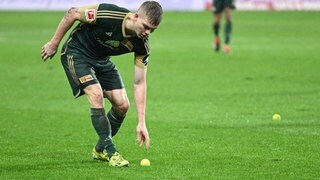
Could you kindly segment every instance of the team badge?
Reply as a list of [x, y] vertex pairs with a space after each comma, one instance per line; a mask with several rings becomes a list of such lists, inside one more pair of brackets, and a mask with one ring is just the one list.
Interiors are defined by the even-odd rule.
[[85, 17], [88, 22], [91, 22], [95, 20], [95, 9], [86, 9], [85, 12]]

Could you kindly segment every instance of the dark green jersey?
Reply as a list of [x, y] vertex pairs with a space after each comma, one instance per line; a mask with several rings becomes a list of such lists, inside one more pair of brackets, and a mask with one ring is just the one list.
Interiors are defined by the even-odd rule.
[[112, 4], [99, 4], [81, 8], [82, 17], [81, 18], [81, 22], [72, 32], [63, 49], [64, 52], [66, 49], [76, 51], [84, 55], [94, 59], [104, 59], [109, 56], [121, 55], [127, 53], [134, 52], [137, 64], [141, 66], [146, 66], [149, 53], [149, 48], [148, 39], [141, 39], [136, 36], [130, 36], [125, 33], [125, 21], [131, 13], [128, 9], [122, 8]]

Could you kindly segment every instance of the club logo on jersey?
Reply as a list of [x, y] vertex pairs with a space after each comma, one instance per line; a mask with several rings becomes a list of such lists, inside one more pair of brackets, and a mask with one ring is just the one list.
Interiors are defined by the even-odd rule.
[[91, 22], [95, 20], [95, 9], [86, 9], [85, 12], [85, 17], [88, 22]]

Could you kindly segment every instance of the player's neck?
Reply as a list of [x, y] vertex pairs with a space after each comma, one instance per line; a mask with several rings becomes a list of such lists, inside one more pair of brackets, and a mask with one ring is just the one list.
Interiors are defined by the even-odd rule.
[[134, 28], [134, 22], [133, 17], [134, 19], [133, 15], [134, 14], [130, 15], [126, 20], [125, 18], [125, 31], [127, 35], [136, 35]]

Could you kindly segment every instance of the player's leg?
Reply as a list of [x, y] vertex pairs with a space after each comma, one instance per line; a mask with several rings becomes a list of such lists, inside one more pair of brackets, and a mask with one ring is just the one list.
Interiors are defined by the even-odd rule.
[[223, 11], [223, 1], [219, 0], [214, 0], [213, 3], [213, 26], [212, 26], [214, 34], [213, 45], [213, 47], [215, 51], [219, 51], [220, 49], [220, 42], [219, 33], [220, 27], [221, 15]]
[[230, 47], [229, 45], [231, 36], [232, 28], [232, 9], [231, 9], [228, 7], [226, 7], [224, 11], [225, 15], [226, 22], [225, 27], [225, 39], [224, 43], [225, 43], [224, 47], [224, 51], [227, 53], [231, 52], [230, 51]]
[[114, 64], [114, 63], [109, 60], [106, 61], [102, 63], [102, 62], [95, 68], [99, 69], [99, 74], [98, 72], [97, 78], [99, 81], [102, 87], [105, 99], [106, 98], [108, 98], [112, 106], [110, 110], [107, 112], [106, 116], [108, 119], [111, 125], [112, 132], [112, 136], [116, 135], [119, 129], [123, 122], [129, 107], [130, 106], [126, 91], [120, 74], [116, 68]]
[[67, 52], [61, 56], [61, 62], [64, 68], [74, 95], [76, 98], [86, 93], [90, 104], [91, 109], [91, 117], [92, 123], [99, 137], [98, 143], [94, 148], [93, 153], [93, 157], [96, 159], [108, 161], [109, 157], [105, 151], [105, 147], [108, 147], [109, 154], [116, 152], [116, 149], [112, 141], [111, 136], [111, 131], [110, 124], [105, 116], [104, 103], [103, 94], [102, 89], [99, 83], [87, 62], [81, 55], [77, 55], [77, 53], [71, 52]]
[[116, 152], [117, 150], [115, 146], [112, 141], [111, 130], [111, 126], [109, 121], [106, 117], [106, 115], [104, 105], [104, 101], [103, 92], [101, 86], [97, 83], [98, 84], [93, 84], [88, 86], [84, 88], [84, 92], [86, 93], [88, 101], [89, 101], [91, 110], [91, 118], [93, 126], [95, 129], [99, 137], [97, 144], [95, 147], [96, 152], [102, 152], [106, 150], [108, 155], [110, 156]]
[[93, 126], [97, 133], [99, 137], [98, 141], [94, 148], [93, 147], [93, 152], [92, 154], [94, 159], [98, 160], [109, 161], [109, 157], [108, 154], [115, 153], [116, 149], [113, 143], [112, 144], [111, 133], [111, 127], [109, 121], [105, 117], [104, 100], [102, 90], [100, 84], [94, 84], [84, 88], [84, 92], [86, 93], [89, 104], [90, 102], [91, 119]]
[[[109, 161], [109, 165], [112, 166], [119, 167], [128, 166], [129, 162], [122, 157], [117, 151], [112, 141], [111, 132], [112, 132], [111, 127], [109, 120], [106, 115], [105, 112], [103, 103], [104, 101], [102, 90], [100, 84], [96, 84], [86, 87], [84, 90], [87, 95], [89, 101], [91, 106], [91, 115], [93, 123], [94, 126], [99, 136], [99, 140], [97, 145], [95, 149], [93, 151], [93, 155], [95, 158], [95, 152], [97, 152], [101, 151], [100, 155], [106, 155], [107, 161]], [[99, 159], [104, 161], [103, 156], [97, 156], [101, 158]], [[104, 153], [104, 150], [106, 150], [106, 153]]]
[[107, 112], [107, 117], [109, 120], [111, 125], [112, 131], [112, 136], [115, 136], [120, 128], [125, 118], [125, 117], [130, 105], [125, 89], [124, 88], [122, 89], [118, 89], [106, 91], [106, 89], [104, 92], [104, 96], [108, 98], [108, 99], [112, 105], [112, 106], [108, 113]]
[[[120, 75], [114, 64], [110, 60], [106, 60], [108, 61], [101, 62], [96, 66], [95, 66], [98, 70], [97, 78], [102, 86], [103, 92], [104, 97], [108, 98], [112, 106], [109, 112], [105, 116], [110, 123], [111, 131], [111, 136], [115, 136], [119, 129], [122, 124], [129, 107], [129, 101]], [[110, 156], [109, 166], [117, 166], [119, 167], [124, 166], [128, 166], [129, 162], [122, 157], [118, 152], [117, 152]]]
[[213, 47], [215, 51], [219, 51], [220, 49], [220, 40], [219, 35], [220, 25], [221, 17], [221, 13], [215, 13], [214, 16], [213, 28], [214, 36], [213, 45], [214, 45]]

